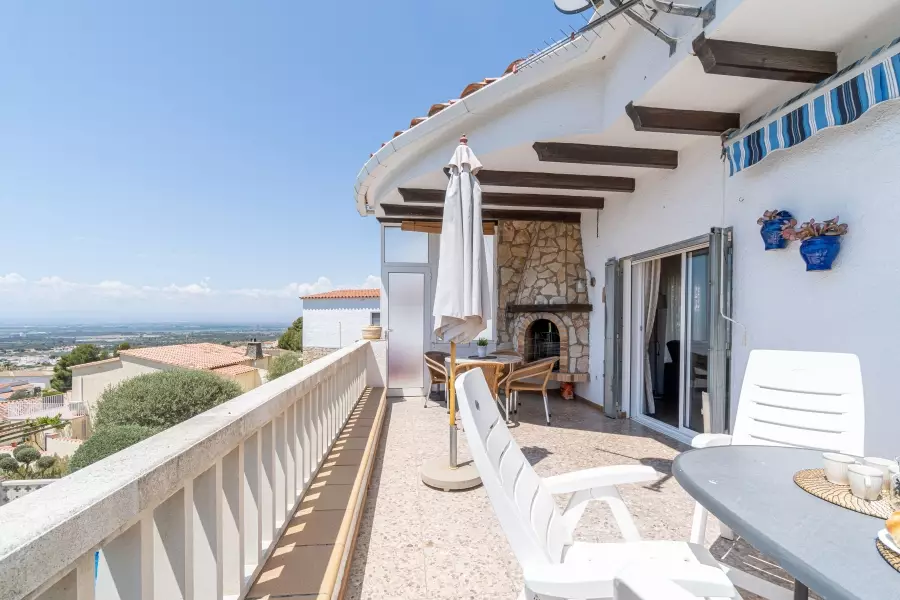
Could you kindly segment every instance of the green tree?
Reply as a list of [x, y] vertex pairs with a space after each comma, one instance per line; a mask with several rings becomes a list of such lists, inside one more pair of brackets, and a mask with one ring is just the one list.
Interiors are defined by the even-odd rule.
[[17, 400], [32, 397], [32, 392], [28, 390], [18, 390], [12, 394], [9, 398], [9, 400]]
[[[152, 436], [159, 431], [158, 429], [136, 425], [113, 425], [98, 430], [76, 450], [69, 462], [69, 470], [73, 472], [78, 470]], [[4, 460], [0, 459], [0, 468]]]
[[296, 352], [302, 351], [303, 347], [302, 340], [303, 316], [297, 318], [285, 332], [280, 336], [277, 344], [280, 349], [288, 350]]
[[22, 479], [52, 479], [64, 476], [67, 472], [67, 462], [61, 460], [56, 456], [42, 456], [38, 449], [28, 444], [18, 445], [12, 455], [5, 453], [0, 456], [0, 470], [7, 478]]
[[293, 352], [287, 352], [272, 359], [268, 372], [268, 380], [271, 381], [280, 377], [303, 366], [303, 362], [298, 354]]
[[77, 345], [70, 353], [61, 356], [54, 367], [54, 375], [50, 383], [52, 388], [62, 391], [67, 391], [72, 389], [72, 378], [71, 367], [75, 365], [85, 364], [109, 358], [108, 352], [99, 348], [92, 344]]
[[139, 425], [160, 430], [173, 426], [240, 395], [242, 391], [237, 383], [206, 371], [174, 370], [151, 373], [131, 378], [105, 390], [97, 404], [95, 424], [97, 429], [115, 425]]
[[59, 395], [61, 392], [51, 388], [47, 388], [42, 391], [42, 396], [48, 396]]
[[131, 349], [131, 346], [129, 342], [123, 342], [119, 344], [118, 344], [114, 352], [114, 357], [118, 357], [120, 351], [125, 350]]

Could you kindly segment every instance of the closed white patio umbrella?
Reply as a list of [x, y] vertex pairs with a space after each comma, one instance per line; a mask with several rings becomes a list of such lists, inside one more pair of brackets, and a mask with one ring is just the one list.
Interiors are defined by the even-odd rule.
[[455, 393], [456, 343], [470, 343], [486, 328], [490, 310], [490, 298], [483, 236], [481, 187], [475, 175], [482, 166], [468, 145], [466, 136], [461, 136], [460, 143], [449, 162], [450, 175], [443, 211], [438, 272], [433, 313], [435, 318], [434, 331], [437, 337], [450, 343], [451, 362], [449, 375], [450, 449], [449, 461], [437, 460], [424, 464], [422, 470], [423, 480], [431, 486], [446, 489], [464, 489], [479, 484], [479, 479], [473, 466], [457, 467], [457, 435]]

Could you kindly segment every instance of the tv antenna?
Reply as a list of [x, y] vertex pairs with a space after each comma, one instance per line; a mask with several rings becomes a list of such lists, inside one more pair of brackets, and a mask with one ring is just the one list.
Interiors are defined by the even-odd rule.
[[554, 0], [555, 6], [562, 13], [571, 15], [580, 13], [590, 9], [596, 9], [603, 4], [604, 0]]

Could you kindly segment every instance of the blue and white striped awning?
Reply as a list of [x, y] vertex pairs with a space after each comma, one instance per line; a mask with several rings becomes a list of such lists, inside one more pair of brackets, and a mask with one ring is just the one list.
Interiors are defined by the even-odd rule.
[[821, 130], [854, 122], [874, 105], [900, 97], [900, 49], [896, 48], [899, 38], [856, 62], [733, 133], [725, 141], [725, 152], [732, 175], [757, 164], [771, 153], [798, 145]]

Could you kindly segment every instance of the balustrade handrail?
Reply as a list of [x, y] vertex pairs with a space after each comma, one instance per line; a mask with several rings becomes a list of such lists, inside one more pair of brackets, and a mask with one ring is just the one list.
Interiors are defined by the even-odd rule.
[[[70, 577], [79, 576], [77, 599], [94, 598], [94, 587], [84, 582], [94, 569], [93, 552], [127, 537], [128, 532], [139, 531], [139, 548], [144, 546], [148, 517], [155, 532], [154, 510], [183, 489], [186, 503], [194, 502], [194, 511], [204, 511], [196, 496], [215, 488], [214, 517], [221, 528], [223, 519], [222, 498], [234, 487], [234, 463], [239, 461], [242, 490], [255, 487], [265, 502], [259, 505], [260, 517], [243, 517], [245, 501], [263, 502], [240, 492], [240, 579], [237, 584], [228, 570], [239, 565], [219, 565], [218, 595], [244, 596], [251, 574], [244, 569], [260, 568], [278, 538], [278, 526], [284, 524], [338, 434], [365, 386], [369, 342], [364, 340], [326, 356], [34, 492], [26, 499], [0, 507], [0, 599], [49, 596]], [[110, 557], [101, 559], [97, 598], [105, 597], [101, 585], [120, 585], [122, 568], [110, 549]], [[252, 541], [243, 549], [253, 518], [258, 519], [260, 555], [255, 557]], [[259, 456], [260, 469], [248, 475], [252, 456]], [[187, 545], [197, 552], [206, 546], [195, 540]], [[202, 573], [190, 577], [190, 585], [199, 585]], [[235, 525], [218, 535], [231, 539]], [[224, 551], [229, 562], [235, 562], [232, 547]], [[220, 540], [215, 562], [223, 560]], [[147, 573], [140, 572], [141, 585], [146, 585]], [[150, 582], [175, 580], [157, 578], [150, 574]], [[214, 487], [204, 487], [211, 476]], [[118, 546], [133, 548], [122, 542]]]

